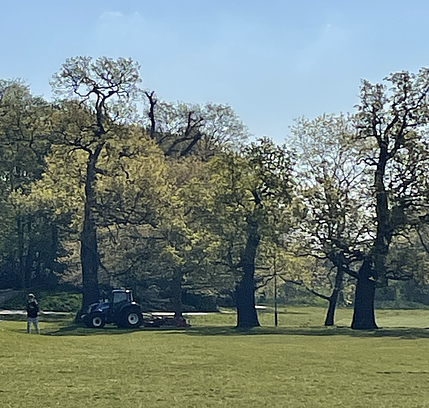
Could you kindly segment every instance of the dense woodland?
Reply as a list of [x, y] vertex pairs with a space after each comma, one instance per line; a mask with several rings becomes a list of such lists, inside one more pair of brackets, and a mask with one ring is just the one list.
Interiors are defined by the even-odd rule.
[[279, 146], [267, 137], [255, 141], [230, 106], [211, 103], [203, 105], [162, 101], [154, 91], [141, 88], [138, 64], [129, 59], [76, 57], [67, 60], [51, 80], [54, 102], [32, 95], [29, 86], [19, 80], [0, 80], [0, 288], [54, 289], [63, 284], [82, 290], [84, 307], [99, 299], [101, 293], [113, 287], [129, 287], [153, 309], [168, 301], [178, 316], [192, 296], [237, 306], [237, 327], [259, 326], [254, 299], [273, 296], [274, 281], [279, 295], [286, 298], [299, 288], [327, 303], [326, 325], [334, 325], [335, 305], [348, 304], [354, 306], [353, 329], [376, 329], [374, 306], [377, 292], [392, 297], [392, 289], [411, 301], [429, 302], [426, 298], [429, 260], [429, 127], [429, 70], [393, 73], [376, 85], [362, 81], [359, 103], [353, 115], [322, 115], [316, 119], [299, 118], [291, 130], [285, 129], [285, 145]]

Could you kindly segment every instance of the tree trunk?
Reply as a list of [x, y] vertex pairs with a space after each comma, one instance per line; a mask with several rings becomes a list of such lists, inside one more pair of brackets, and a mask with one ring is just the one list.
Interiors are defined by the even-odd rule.
[[374, 305], [376, 284], [376, 280], [375, 273], [371, 265], [371, 261], [367, 258], [363, 263], [360, 269], [355, 294], [354, 311], [351, 329], [371, 330], [378, 329], [375, 319]]
[[84, 225], [81, 235], [81, 254], [82, 276], [83, 307], [85, 308], [89, 305], [98, 301], [99, 299], [98, 272], [98, 265], [99, 261], [98, 256], [97, 240], [95, 227], [92, 218], [85, 214]]
[[329, 304], [327, 313], [324, 325], [327, 326], [333, 326], [334, 324], [335, 314], [338, 297], [340, 290], [334, 289], [334, 290], [332, 294], [329, 299]]
[[59, 245], [59, 238], [58, 227], [56, 223], [52, 222], [51, 221], [50, 227], [51, 225], [51, 243], [49, 259], [50, 263], [50, 268], [52, 272], [54, 269], [54, 265], [57, 260], [58, 251]]
[[352, 329], [378, 329], [377, 325], [375, 321], [374, 304], [377, 281], [383, 286], [387, 284], [386, 273], [385, 269], [387, 256], [392, 237], [392, 232], [390, 222], [390, 212], [388, 204], [388, 197], [384, 180], [387, 163], [389, 159], [389, 155], [387, 149], [387, 143], [381, 139], [378, 139], [380, 151], [374, 181], [374, 185], [376, 197], [376, 218], [377, 228], [375, 241], [370, 258], [365, 259], [360, 269], [355, 293], [354, 312], [352, 324]]
[[373, 268], [376, 273], [375, 277], [378, 281], [379, 286], [386, 286], [387, 282], [385, 269], [386, 265], [386, 260], [392, 238], [391, 222], [390, 212], [388, 204], [388, 197], [384, 179], [388, 157], [387, 148], [382, 146], [376, 171], [374, 183], [376, 195], [376, 219], [377, 225], [376, 236], [372, 253]]
[[344, 272], [341, 264], [340, 266], [337, 267], [337, 273], [335, 279], [335, 286], [333, 291], [329, 299], [329, 304], [327, 313], [325, 321], [325, 326], [333, 326], [334, 324], [336, 307], [338, 299], [339, 294], [342, 288], [343, 282]]
[[24, 273], [25, 277], [25, 282], [26, 288], [28, 288], [32, 287], [33, 280], [34, 264], [34, 249], [30, 246], [29, 246], [26, 252], [25, 267]]
[[96, 173], [96, 164], [101, 147], [98, 148], [94, 154], [90, 154], [87, 165], [87, 171], [85, 183], [85, 201], [83, 227], [81, 235], [81, 254], [82, 276], [83, 308], [99, 300], [98, 270], [99, 264], [99, 260], [97, 240], [97, 233], [93, 210], [96, 203], [95, 189]]
[[17, 225], [18, 247], [18, 256], [19, 268], [19, 272], [21, 283], [21, 289], [25, 290], [27, 289], [25, 260], [26, 259], [25, 255], [24, 242], [24, 227], [23, 216], [20, 214], [18, 214], [17, 219]]
[[183, 278], [182, 274], [180, 270], [175, 270], [174, 273], [171, 285], [173, 296], [172, 302], [173, 304], [173, 310], [175, 314], [174, 317], [177, 318], [181, 318], [182, 316], [182, 278]]
[[250, 328], [260, 326], [255, 306], [255, 284], [254, 280], [256, 252], [260, 242], [260, 236], [258, 232], [258, 223], [254, 220], [248, 220], [248, 234], [245, 249], [240, 263], [242, 267], [243, 273], [242, 279], [237, 285], [235, 294], [236, 298], [237, 316], [237, 328]]
[[260, 326], [255, 306], [255, 288], [254, 284], [253, 273], [249, 272], [244, 272], [241, 282], [236, 286], [236, 291], [237, 323], [237, 328], [248, 328]]
[[24, 271], [25, 279], [25, 284], [26, 288], [30, 288], [32, 285], [33, 272], [34, 252], [34, 248], [32, 242], [31, 236], [32, 224], [32, 220], [30, 216], [27, 216], [26, 225], [26, 239], [27, 243], [25, 251]]
[[32, 257], [30, 251], [31, 222], [30, 218], [25, 216], [21, 214], [18, 214], [17, 219], [18, 247], [19, 271], [20, 276], [21, 280], [21, 289], [26, 290], [30, 287], [31, 282], [32, 268]]

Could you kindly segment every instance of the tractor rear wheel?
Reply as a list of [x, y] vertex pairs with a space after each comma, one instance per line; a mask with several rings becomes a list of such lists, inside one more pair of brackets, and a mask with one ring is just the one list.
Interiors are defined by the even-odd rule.
[[124, 310], [123, 310], [121, 315], [121, 326], [128, 328], [137, 328], [141, 326], [143, 320], [142, 318], [142, 314], [140, 310], [135, 308], [128, 308]]

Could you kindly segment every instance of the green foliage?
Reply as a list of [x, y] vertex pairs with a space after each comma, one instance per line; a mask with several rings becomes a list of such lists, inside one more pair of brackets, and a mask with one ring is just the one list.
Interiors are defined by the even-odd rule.
[[240, 154], [231, 152], [214, 158], [210, 163], [212, 176], [210, 182], [209, 196], [206, 196], [202, 206], [198, 206], [198, 202], [193, 203], [201, 221], [201, 225], [219, 244], [218, 250], [219, 256], [227, 265], [230, 269], [235, 270], [240, 261], [246, 241], [250, 220], [255, 220], [258, 224], [258, 230], [262, 237], [262, 241], [277, 243], [281, 236], [290, 229], [290, 211], [289, 206], [292, 196], [291, 157], [283, 147], [275, 146], [269, 139], [264, 139], [250, 145]]
[[82, 302], [82, 296], [81, 294], [65, 292], [51, 294], [43, 292], [42, 291], [40, 301], [40, 308], [45, 311], [68, 312], [77, 313], [80, 309]]
[[49, 130], [47, 119], [50, 112], [50, 107], [43, 99], [32, 96], [27, 85], [20, 81], [8, 81], [0, 80], [0, 205], [2, 209], [0, 216], [0, 276], [2, 287], [21, 287], [29, 284], [33, 275], [46, 277], [48, 273], [45, 268], [46, 264], [48, 268], [54, 265], [56, 255], [55, 250], [45, 250], [40, 240], [40, 236], [50, 227], [48, 220], [41, 214], [30, 214], [20, 203], [13, 199], [13, 195], [20, 195], [28, 193], [31, 183], [40, 178], [45, 166], [44, 158], [50, 147]]
[[368, 205], [369, 190], [371, 182], [366, 175], [364, 165], [358, 161], [359, 145], [354, 141], [355, 131], [351, 124], [351, 118], [344, 116], [324, 115], [312, 120], [300, 118], [293, 129], [293, 145], [297, 150], [297, 163], [298, 193], [301, 200], [300, 205], [303, 206], [298, 238], [299, 242], [295, 249], [299, 252], [329, 259], [335, 262], [339, 255], [344, 259], [337, 261], [347, 265], [361, 260], [361, 252], [365, 252], [368, 235], [373, 233], [374, 226], [370, 219], [373, 208]]
[[32, 96], [28, 86], [20, 81], [10, 81], [0, 80], [0, 175], [0, 191], [8, 191], [24, 190], [27, 185], [39, 177], [44, 167], [43, 159], [50, 146], [48, 138], [49, 134], [46, 119], [50, 111], [49, 106], [43, 99]]
[[[57, 292], [33, 291], [39, 303], [40, 309], [43, 311], [70, 312], [77, 312], [81, 306], [82, 296], [81, 294], [66, 292]], [[5, 309], [18, 309], [16, 310], [24, 309], [27, 301], [27, 292], [20, 292], [15, 296], [3, 303], [1, 307]]]
[[54, 74], [51, 83], [55, 95], [59, 98], [73, 99], [84, 102], [97, 116], [98, 126], [100, 121], [104, 124], [110, 120], [129, 122], [130, 115], [134, 110], [138, 89], [137, 85], [141, 82], [139, 71], [140, 66], [131, 59], [122, 57], [115, 59], [104, 57], [100, 57], [94, 60], [90, 57], [76, 57], [67, 59], [58, 73]]
[[[17, 292], [19, 293], [6, 301], [2, 303], [1, 307], [4, 309], [15, 309], [17, 310], [24, 309], [27, 302], [27, 293], [25, 292]], [[37, 292], [36, 295], [38, 295]]]
[[[404, 72], [389, 75], [383, 84], [362, 83], [361, 100], [356, 115], [323, 115], [313, 120], [299, 118], [292, 130], [289, 147], [277, 146], [267, 138], [248, 143], [248, 130], [229, 105], [168, 103], [157, 98], [155, 93], [140, 90], [139, 65], [130, 59], [75, 57], [67, 60], [51, 81], [57, 100], [52, 104], [31, 95], [28, 86], [20, 81], [0, 81], [0, 287], [50, 287], [66, 276], [80, 284], [75, 275], [84, 267], [96, 282], [100, 266], [100, 282], [104, 288], [123, 285], [131, 287], [143, 298], [179, 299], [182, 288], [188, 293], [228, 297], [243, 277], [245, 265], [251, 265], [254, 288], [273, 293], [273, 275], [328, 297], [334, 287], [342, 286], [343, 296], [349, 298], [355, 287], [334, 280], [334, 271], [347, 272], [354, 276], [363, 257], [372, 253], [383, 278], [414, 277], [424, 289], [427, 278], [428, 249], [426, 228], [429, 197], [427, 170], [429, 157], [427, 133], [428, 117], [429, 70], [423, 69], [416, 74]], [[136, 107], [142, 95], [147, 104], [143, 119], [138, 117]], [[79, 262], [79, 244], [89, 249]]]

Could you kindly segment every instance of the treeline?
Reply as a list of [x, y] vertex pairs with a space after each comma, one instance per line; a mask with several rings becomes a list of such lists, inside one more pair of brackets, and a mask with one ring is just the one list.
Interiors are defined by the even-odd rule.
[[83, 295], [83, 308], [98, 300], [101, 292], [115, 286], [133, 287], [153, 307], [169, 298], [176, 314], [181, 315], [183, 299], [202, 294], [235, 301], [238, 327], [259, 326], [255, 305], [255, 292], [267, 293], [275, 280], [286, 286], [292, 284], [328, 302], [326, 325], [334, 324], [335, 308], [339, 301], [354, 303], [353, 329], [376, 329], [374, 306], [376, 288], [386, 288], [391, 281], [411, 281], [424, 287], [429, 253], [428, 220], [429, 190], [427, 172], [428, 165], [429, 73], [425, 68], [414, 74], [403, 72], [390, 75], [380, 85], [362, 81], [360, 101], [355, 115], [323, 115], [313, 120], [298, 118], [283, 147], [266, 138], [250, 142], [250, 133], [229, 105], [212, 104], [165, 103], [152, 91], [140, 88], [139, 66], [130, 59], [76, 57], [67, 60], [51, 81], [56, 101], [50, 102], [32, 95], [27, 85], [20, 81], [0, 80], [0, 203], [0, 288], [51, 288], [63, 281], [81, 288]]

